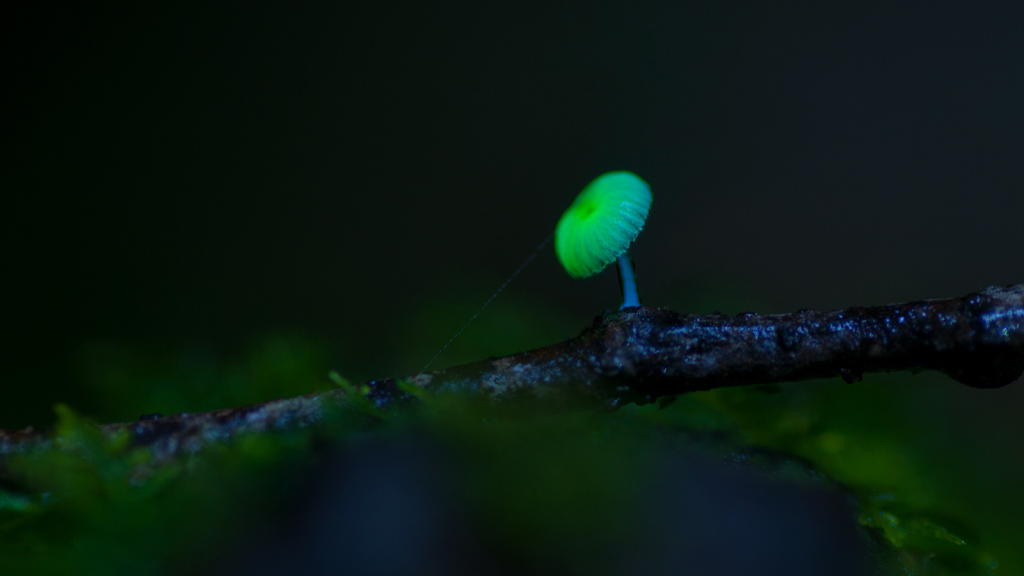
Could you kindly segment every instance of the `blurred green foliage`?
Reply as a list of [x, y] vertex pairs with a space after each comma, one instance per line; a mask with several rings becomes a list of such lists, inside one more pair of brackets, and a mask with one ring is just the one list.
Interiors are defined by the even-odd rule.
[[304, 337], [277, 335], [263, 338], [236, 357], [222, 358], [209, 348], [196, 346], [174, 351], [137, 349], [109, 343], [96, 343], [86, 346], [79, 355], [78, 361], [89, 397], [80, 410], [102, 422], [131, 421], [144, 414], [194, 412], [244, 405], [279, 398], [299, 395], [330, 388], [332, 384], [325, 378], [329, 355], [325, 345]]
[[[684, 429], [691, 417], [702, 421], [701, 429], [723, 429], [741, 446], [757, 446], [800, 457], [821, 473], [851, 489], [858, 497], [860, 524], [879, 531], [893, 547], [900, 549], [905, 569], [930, 574], [986, 574], [998, 564], [978, 535], [962, 520], [971, 516], [970, 495], [943, 493], [941, 483], [933, 481], [940, 468], [916, 451], [912, 438], [920, 434], [924, 416], [914, 408], [914, 394], [927, 394], [926, 390], [907, 389], [908, 375], [882, 375], [852, 386], [836, 381], [815, 381], [771, 387], [754, 387], [725, 389], [688, 395], [658, 417], [671, 419]], [[998, 533], [999, 526], [977, 526], [985, 532]]]

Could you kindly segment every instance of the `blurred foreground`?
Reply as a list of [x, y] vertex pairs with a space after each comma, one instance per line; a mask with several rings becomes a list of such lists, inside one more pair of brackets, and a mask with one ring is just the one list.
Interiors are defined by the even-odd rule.
[[[421, 408], [406, 414], [379, 414], [365, 408], [332, 414], [317, 429], [245, 438], [166, 465], [152, 465], [145, 449], [99, 439], [71, 409], [58, 410], [63, 450], [14, 458], [0, 488], [0, 572], [23, 574], [181, 574], [198, 572], [403, 574], [478, 573], [697, 574], [973, 574], [1014, 573], [1024, 562], [1018, 547], [1023, 500], [1011, 487], [1019, 483], [1019, 440], [979, 427], [964, 429], [964, 416], [991, 400], [1019, 398], [1015, 385], [996, 391], [969, 390], [934, 374], [871, 376], [854, 386], [830, 380], [689, 394], [657, 406], [627, 406], [614, 413], [547, 414], [491, 409], [446, 396], [429, 397]], [[106, 406], [103, 420], [131, 419], [124, 414], [210, 409], [311, 391], [328, 386], [322, 348], [298, 338], [273, 338], [231, 361], [218, 361], [187, 351], [177, 357], [104, 346], [90, 351], [96, 406]]]

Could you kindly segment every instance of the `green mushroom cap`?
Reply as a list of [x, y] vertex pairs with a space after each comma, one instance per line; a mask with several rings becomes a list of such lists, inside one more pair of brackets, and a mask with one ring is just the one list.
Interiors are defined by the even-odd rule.
[[584, 278], [597, 273], [628, 249], [644, 225], [652, 199], [649, 186], [635, 174], [625, 171], [608, 172], [597, 178], [584, 189], [558, 222], [555, 233], [555, 250], [560, 261], [571, 277]]

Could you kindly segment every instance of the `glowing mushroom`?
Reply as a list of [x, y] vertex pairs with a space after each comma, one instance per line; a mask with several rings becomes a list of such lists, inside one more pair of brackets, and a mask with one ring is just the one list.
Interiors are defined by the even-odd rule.
[[652, 198], [649, 186], [634, 173], [623, 171], [605, 173], [593, 181], [583, 190], [558, 222], [555, 233], [555, 250], [560, 261], [571, 277], [584, 278], [597, 273], [616, 260], [619, 265], [619, 275], [624, 301], [621, 308], [640, 306], [632, 261], [627, 251], [641, 230], [647, 217]]

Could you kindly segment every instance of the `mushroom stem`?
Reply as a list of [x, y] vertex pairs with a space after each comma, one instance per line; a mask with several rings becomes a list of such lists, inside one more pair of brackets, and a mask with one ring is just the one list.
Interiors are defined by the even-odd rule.
[[640, 304], [633, 262], [626, 251], [618, 255], [617, 259], [619, 270], [619, 276], [620, 286], [623, 297], [623, 303], [620, 309], [631, 307], [638, 307], [642, 304]]

